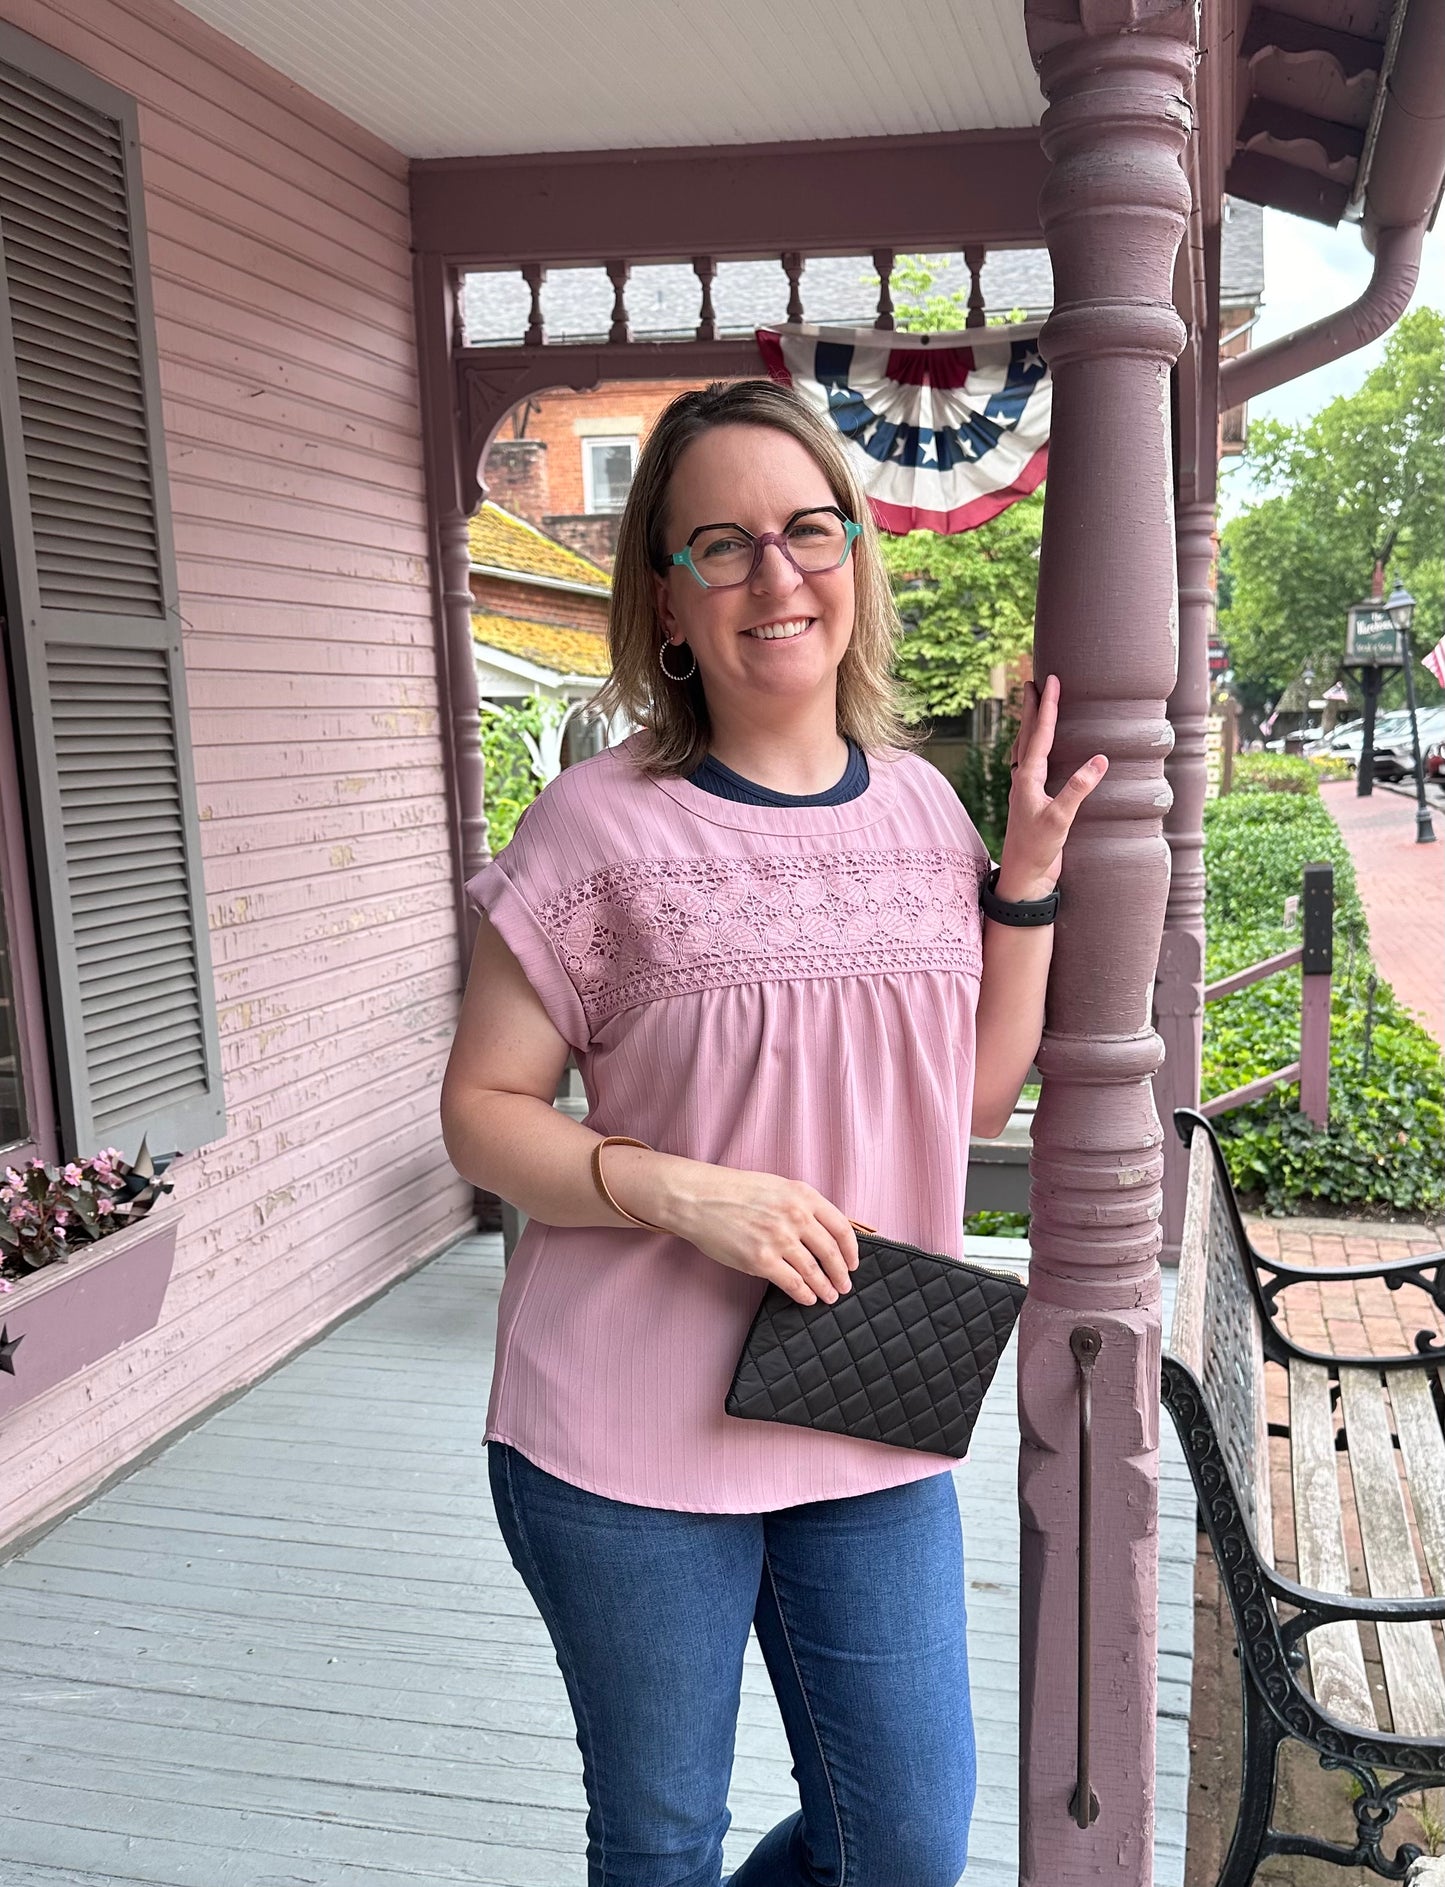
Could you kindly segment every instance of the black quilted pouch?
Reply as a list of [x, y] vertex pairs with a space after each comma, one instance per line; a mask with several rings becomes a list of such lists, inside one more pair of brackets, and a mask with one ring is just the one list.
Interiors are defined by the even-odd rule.
[[800, 1305], [771, 1283], [749, 1330], [725, 1403], [728, 1415], [787, 1423], [935, 1453], [963, 1457], [990, 1382], [1022, 1308], [1027, 1288], [1019, 1277], [870, 1233], [858, 1233], [859, 1266], [851, 1275], [851, 1290], [832, 1304]]

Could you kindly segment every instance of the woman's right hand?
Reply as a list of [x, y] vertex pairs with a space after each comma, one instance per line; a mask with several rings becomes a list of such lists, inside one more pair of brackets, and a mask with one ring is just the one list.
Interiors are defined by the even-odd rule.
[[727, 1167], [619, 1145], [606, 1151], [608, 1184], [625, 1209], [684, 1238], [717, 1263], [777, 1285], [798, 1304], [833, 1303], [851, 1288], [849, 1273], [858, 1265], [856, 1236], [846, 1214], [812, 1186], [768, 1173]]

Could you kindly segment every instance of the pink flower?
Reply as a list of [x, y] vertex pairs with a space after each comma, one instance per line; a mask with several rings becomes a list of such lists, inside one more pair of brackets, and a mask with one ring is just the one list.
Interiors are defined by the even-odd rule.
[[108, 1216], [114, 1213], [116, 1209], [115, 1202], [106, 1197], [100, 1197], [97, 1202], [97, 1212], [100, 1217]]
[[0, 1294], [9, 1293], [14, 1288], [12, 1283], [0, 1277]]
[[6, 1167], [6, 1180], [11, 1187], [21, 1187], [24, 1183], [23, 1176], [13, 1167]]
[[29, 1215], [25, 1207], [17, 1204], [11, 1208], [8, 1217], [10, 1224], [18, 1226], [23, 1224]]
[[76, 1162], [71, 1162], [63, 1168], [61, 1176], [66, 1184], [74, 1186], [81, 1183], [83, 1176], [81, 1167]]
[[14, 1188], [8, 1185], [4, 1187], [0, 1187], [0, 1203], [8, 1204], [14, 1198]]
[[54, 1213], [54, 1218], [56, 1225], [61, 1226], [68, 1224], [70, 1216], [69, 1209], [61, 1207], [56, 1209]]

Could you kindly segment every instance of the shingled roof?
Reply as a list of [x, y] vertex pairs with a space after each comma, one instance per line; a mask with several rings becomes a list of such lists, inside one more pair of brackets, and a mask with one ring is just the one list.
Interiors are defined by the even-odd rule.
[[607, 595], [610, 591], [610, 577], [603, 568], [488, 500], [469, 521], [469, 537], [472, 563], [525, 579], [529, 577], [571, 584]]
[[521, 658], [562, 675], [602, 679], [610, 673], [611, 665], [607, 640], [598, 634], [475, 611], [472, 617], [473, 638], [477, 643]]

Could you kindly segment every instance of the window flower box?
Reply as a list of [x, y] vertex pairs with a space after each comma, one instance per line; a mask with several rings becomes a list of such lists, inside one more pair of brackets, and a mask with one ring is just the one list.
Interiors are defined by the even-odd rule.
[[175, 1155], [152, 1159], [144, 1139], [132, 1165], [114, 1147], [56, 1168], [34, 1157], [21, 1169], [6, 1167], [0, 1193], [0, 1419], [156, 1326], [174, 1262], [178, 1214], [171, 1210], [152, 1211], [174, 1184], [163, 1176]]
[[45, 1266], [0, 1296], [0, 1328], [6, 1340], [0, 1347], [0, 1421], [16, 1409], [156, 1327], [174, 1263], [179, 1212], [165, 1207], [92, 1244], [81, 1246], [68, 1261]]

